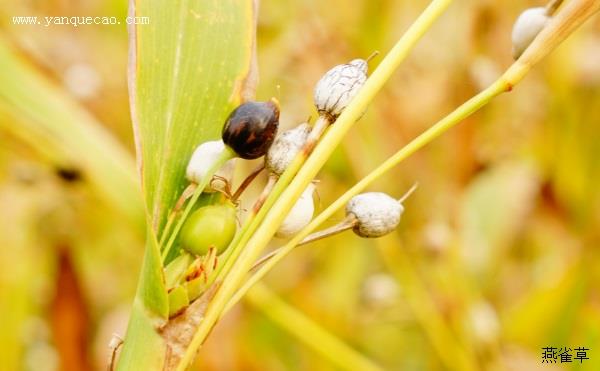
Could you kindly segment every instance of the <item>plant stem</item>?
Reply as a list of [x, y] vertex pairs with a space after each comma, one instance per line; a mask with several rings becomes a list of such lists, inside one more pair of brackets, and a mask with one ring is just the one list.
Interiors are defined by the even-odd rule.
[[257, 213], [259, 212], [269, 195], [272, 191], [276, 184], [278, 179], [278, 176], [274, 174], [269, 174], [267, 182], [263, 190], [259, 196], [256, 200], [252, 208], [251, 213], [252, 213], [248, 220], [252, 220]]
[[413, 184], [410, 189], [403, 194], [397, 201], [399, 202], [397, 203], [403, 204], [412, 194], [418, 187], [418, 182], [417, 182]]
[[331, 123], [328, 117], [321, 115], [314, 124], [308, 137], [301, 151], [292, 162], [281, 176], [274, 174], [269, 175], [268, 182], [252, 209], [252, 213], [249, 217], [245, 227], [240, 235], [240, 240], [233, 244], [234, 248], [230, 249], [232, 257], [228, 255], [221, 277], [229, 272], [233, 263], [252, 234], [259, 226], [264, 217], [279, 196], [288, 184], [292, 181], [293, 177], [304, 162], [312, 152], [317, 143]]
[[[269, 199], [273, 199], [274, 205], [263, 220], [260, 231], [247, 233], [248, 244], [243, 243], [244, 249], [240, 257], [236, 260], [210, 304], [200, 325], [178, 367], [178, 371], [183, 371], [191, 361], [196, 351], [221, 315], [230, 298], [236, 292], [242, 281], [264, 247], [268, 243], [287, 214], [306, 187], [321, 168], [347, 132], [362, 114], [374, 97], [414, 46], [452, 1], [450, 0], [433, 0], [430, 4], [400, 39], [369, 78], [348, 107], [344, 110], [331, 129], [326, 133], [304, 165], [296, 175], [293, 166], [300, 167], [303, 159], [297, 156], [288, 170], [282, 175], [272, 195]], [[281, 183], [285, 187], [283, 180], [290, 181], [295, 174], [295, 178], [275, 202], [274, 198], [278, 195], [275, 191]]]
[[252, 208], [251, 212], [240, 231], [236, 235], [228, 248], [224, 253], [222, 257], [222, 263], [217, 268], [217, 273], [211, 277], [210, 284], [211, 284], [216, 280], [221, 280], [230, 270], [240, 253], [243, 246], [244, 237], [253, 226], [256, 217], [269, 194], [271, 193], [278, 180], [278, 178], [273, 174], [269, 174], [267, 183]]
[[300, 246], [340, 233], [353, 228], [357, 223], [357, 219], [352, 213], [339, 223], [333, 226], [317, 232], [311, 234], [302, 240], [297, 246]]
[[280, 327], [286, 330], [312, 349], [341, 369], [352, 371], [358, 370], [365, 371], [383, 371], [383, 369], [317, 324], [301, 312], [286, 303], [264, 285], [258, 284], [246, 295], [247, 302], [258, 309]]
[[319, 140], [323, 135], [327, 128], [334, 122], [329, 118], [325, 115], [320, 115], [315, 123], [312, 128], [306, 140], [303, 150], [307, 155], [311, 153]]
[[224, 263], [219, 267], [217, 275], [213, 276], [213, 280], [219, 280], [226, 276], [230, 271], [234, 263], [241, 253], [245, 245], [256, 230], [273, 204], [292, 180], [304, 162], [311, 153], [314, 147], [330, 123], [328, 119], [324, 116], [320, 116], [313, 127], [302, 150], [294, 159], [283, 174], [278, 177], [272, 173], [269, 177], [269, 181], [253, 208], [241, 231], [236, 235], [229, 248], [224, 255]]
[[241, 195], [245, 190], [252, 182], [265, 168], [265, 166], [263, 162], [261, 165], [260, 165], [248, 175], [236, 191], [231, 197], [231, 201], [235, 203]]
[[[351, 214], [341, 222], [328, 228], [313, 233], [308, 236], [295, 246], [301, 246], [340, 233], [352, 228], [357, 224], [357, 220], [353, 214]], [[261, 265], [268, 260], [273, 256], [279, 253], [280, 248], [278, 248], [269, 253], [257, 261], [254, 265], [251, 270], [255, 270]]]

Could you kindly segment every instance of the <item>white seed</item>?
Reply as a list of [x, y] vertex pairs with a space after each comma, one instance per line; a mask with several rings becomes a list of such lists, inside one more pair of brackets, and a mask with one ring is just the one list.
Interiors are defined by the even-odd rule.
[[[197, 184], [201, 182], [210, 169], [219, 158], [222, 153], [225, 149], [225, 145], [222, 140], [216, 140], [203, 143], [197, 147], [193, 153], [186, 170], [186, 177], [189, 181]], [[215, 176], [225, 179], [230, 182], [233, 175], [235, 164], [234, 159], [231, 159], [224, 164], [215, 174]], [[225, 186], [225, 182], [217, 180], [207, 186], [204, 191], [209, 192], [213, 192], [220, 189]]]
[[276, 138], [266, 155], [266, 166], [271, 172], [277, 175], [281, 175], [287, 168], [302, 148], [307, 139], [311, 129], [310, 124], [304, 123], [295, 128], [285, 131]]
[[368, 66], [366, 61], [361, 59], [355, 59], [349, 63], [336, 66], [330, 70], [320, 79], [315, 88], [314, 93], [314, 102], [316, 107], [320, 114], [327, 114], [335, 118], [343, 111], [364, 84], [367, 78], [367, 74]]
[[352, 230], [361, 237], [371, 238], [385, 235], [393, 231], [398, 225], [404, 208], [397, 200], [384, 193], [376, 192], [370, 192], [357, 195], [350, 200], [346, 207], [346, 215], [353, 214], [357, 220], [357, 224]]
[[312, 219], [314, 212], [313, 194], [315, 189], [315, 184], [310, 183], [290, 211], [276, 233], [276, 237], [285, 238], [290, 237], [294, 235], [307, 225]]
[[544, 7], [536, 7], [525, 10], [517, 19], [513, 27], [512, 33], [513, 55], [514, 59], [518, 59], [522, 53], [523, 53], [545, 26], [550, 19]]

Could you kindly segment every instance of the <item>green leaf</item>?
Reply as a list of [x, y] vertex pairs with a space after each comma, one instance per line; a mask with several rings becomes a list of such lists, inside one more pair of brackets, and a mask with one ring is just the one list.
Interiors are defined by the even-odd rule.
[[184, 177], [186, 165], [195, 147], [200, 143], [218, 138], [227, 115], [242, 100], [242, 92], [251, 67], [254, 42], [254, 14], [252, 0], [206, 0], [150, 1], [140, 0], [135, 2], [135, 16], [149, 16], [150, 25], [138, 25], [132, 32], [130, 71], [130, 90], [138, 154], [138, 159], [141, 163], [144, 196], [150, 219], [155, 232], [159, 231], [172, 207], [187, 183]]
[[129, 90], [138, 160], [141, 171], [143, 191], [149, 225], [146, 253], [129, 327], [118, 366], [118, 370], [162, 370], [167, 348], [159, 330], [167, 319], [169, 308], [157, 237], [171, 209], [188, 183], [185, 179], [185, 169], [192, 152], [198, 144], [218, 138], [227, 115], [241, 101], [252, 71], [255, 22], [254, 5], [251, 0], [163, 0], [159, 1], [131, 0], [129, 16], [148, 17], [150, 24], [133, 26], [130, 30]]

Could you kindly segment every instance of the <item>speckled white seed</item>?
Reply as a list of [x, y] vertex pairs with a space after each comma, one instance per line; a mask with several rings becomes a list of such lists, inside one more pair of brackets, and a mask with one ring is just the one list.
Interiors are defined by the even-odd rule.
[[346, 215], [353, 214], [358, 220], [357, 225], [352, 229], [356, 234], [362, 237], [370, 238], [383, 236], [393, 231], [398, 225], [404, 208], [397, 200], [384, 193], [378, 192], [370, 192], [357, 195], [350, 200], [346, 207]]
[[286, 131], [285, 131], [276, 138], [269, 150], [266, 156], [266, 165], [270, 172], [280, 176], [287, 168], [302, 148], [308, 138], [311, 128], [309, 124], [304, 123], [294, 128]]
[[550, 18], [547, 14], [545, 7], [536, 7], [525, 10], [523, 13], [522, 12], [515, 22], [512, 32], [513, 56], [514, 59], [518, 59], [520, 56], [527, 48], [546, 25]]
[[276, 233], [276, 237], [285, 238], [290, 237], [294, 235], [307, 225], [312, 219], [314, 212], [313, 194], [315, 189], [315, 184], [310, 183], [301, 195], [286, 217]]
[[[225, 145], [221, 139], [200, 144], [193, 153], [186, 169], [186, 178], [191, 182], [196, 183], [200, 183], [209, 170], [225, 149]], [[226, 162], [214, 175], [227, 179], [230, 183], [233, 175], [235, 164], [234, 159], [233, 159]], [[220, 181], [216, 181], [212, 183], [218, 188], [225, 184]], [[205, 191], [210, 192], [215, 191], [210, 185], [205, 188]]]
[[314, 102], [317, 109], [321, 114], [327, 114], [336, 117], [343, 111], [364, 84], [367, 78], [368, 65], [366, 61], [361, 59], [356, 59], [348, 63], [336, 66], [327, 72], [318, 82], [314, 91]]

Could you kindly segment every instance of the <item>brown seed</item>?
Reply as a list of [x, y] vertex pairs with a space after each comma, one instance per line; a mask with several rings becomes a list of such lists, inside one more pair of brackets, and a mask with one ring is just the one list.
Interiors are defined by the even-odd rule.
[[234, 150], [239, 157], [246, 159], [255, 159], [264, 155], [272, 144], [277, 132], [279, 121], [279, 106], [277, 100], [273, 99], [271, 101], [263, 102], [246, 102], [236, 108], [228, 117], [222, 132], [222, 136], [223, 142]]

